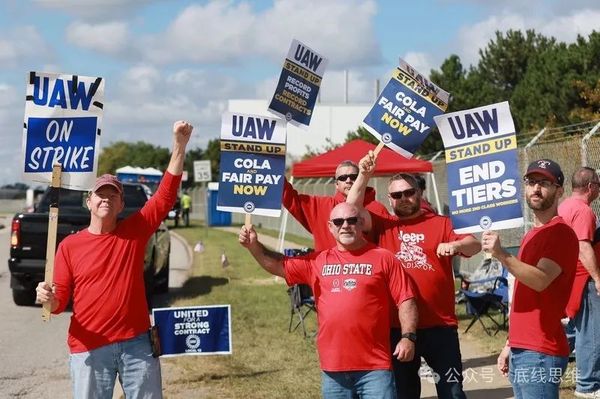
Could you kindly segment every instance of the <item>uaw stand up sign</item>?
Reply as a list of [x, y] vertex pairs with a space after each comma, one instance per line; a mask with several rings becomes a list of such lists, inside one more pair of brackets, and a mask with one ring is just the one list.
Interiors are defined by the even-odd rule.
[[285, 122], [278, 118], [227, 112], [222, 115], [220, 172], [217, 209], [221, 211], [279, 217], [281, 212], [281, 201], [283, 189], [283, 177], [285, 170], [286, 136]]
[[517, 153], [517, 143], [515, 129], [508, 102], [504, 102], [438, 116], [435, 119], [444, 143], [447, 166], [450, 216], [456, 233], [471, 233], [491, 229], [496, 230], [520, 227], [523, 223], [520, 201], [521, 197]]
[[162, 356], [169, 357], [183, 355], [208, 355], [217, 354], [224, 355], [232, 353], [231, 319], [230, 305], [215, 305], [213, 306], [201, 306], [166, 308], [157, 308], [152, 310], [154, 322], [154, 326], [158, 327]]

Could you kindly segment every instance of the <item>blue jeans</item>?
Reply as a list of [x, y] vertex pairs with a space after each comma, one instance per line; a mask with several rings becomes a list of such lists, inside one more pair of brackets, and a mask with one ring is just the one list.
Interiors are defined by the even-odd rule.
[[322, 383], [322, 394], [324, 399], [351, 399], [355, 398], [368, 399], [396, 399], [393, 375], [390, 370], [370, 370], [366, 371], [331, 372], [321, 371]]
[[96, 399], [112, 399], [115, 382], [117, 374], [126, 398], [162, 398], [162, 392], [161, 375], [159, 359], [152, 357], [152, 353], [149, 338], [146, 332], [131, 339], [103, 346], [87, 352], [70, 354], [70, 366], [73, 394], [74, 399], [92, 398]]
[[534, 351], [515, 348], [511, 348], [509, 363], [509, 379], [513, 387], [515, 399], [558, 399], [560, 382], [566, 368], [568, 357], [555, 356], [549, 355]]
[[[433, 327], [417, 330], [417, 342], [415, 346], [415, 356], [411, 362], [401, 362], [392, 356], [392, 361], [398, 399], [419, 399], [421, 395], [421, 378], [419, 374], [422, 356], [432, 370], [436, 385], [437, 394], [439, 399], [466, 399], [463, 387], [462, 363], [457, 328], [453, 327]], [[391, 347], [393, 352], [400, 338], [401, 333], [399, 329], [391, 329]]]
[[597, 294], [594, 282], [591, 278], [584, 289], [581, 306], [573, 321], [575, 326], [576, 336], [575, 340], [577, 375], [576, 390], [583, 393], [588, 393], [600, 390], [600, 298]]

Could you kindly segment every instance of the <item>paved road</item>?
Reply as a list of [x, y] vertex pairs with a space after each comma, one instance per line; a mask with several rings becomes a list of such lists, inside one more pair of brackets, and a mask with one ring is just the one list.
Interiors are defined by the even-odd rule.
[[[67, 398], [71, 397], [68, 364], [68, 350], [66, 344], [66, 339], [70, 313], [66, 313], [52, 318], [49, 324], [41, 322], [41, 307], [18, 307], [13, 303], [10, 288], [10, 276], [7, 263], [9, 252], [9, 228], [0, 229], [0, 347], [2, 351], [0, 366], [0, 398]], [[191, 253], [184, 241], [172, 234], [171, 243], [171, 265], [170, 286], [181, 286], [187, 277], [188, 270], [191, 263]], [[10, 226], [9, 220], [0, 220], [0, 225]]]

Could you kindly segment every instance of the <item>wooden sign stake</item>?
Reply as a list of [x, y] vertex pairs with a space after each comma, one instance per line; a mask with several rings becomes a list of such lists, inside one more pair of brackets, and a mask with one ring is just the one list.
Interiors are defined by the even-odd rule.
[[[53, 276], [56, 247], [57, 230], [59, 210], [58, 204], [59, 194], [59, 190], [61, 186], [61, 178], [62, 168], [60, 164], [54, 164], [52, 174], [51, 190], [54, 191], [51, 196], [51, 202], [49, 212], [47, 246], [45, 272], [45, 282], [52, 287], [53, 283]], [[42, 320], [47, 323], [51, 317], [51, 303], [47, 303], [43, 305], [42, 312]]]

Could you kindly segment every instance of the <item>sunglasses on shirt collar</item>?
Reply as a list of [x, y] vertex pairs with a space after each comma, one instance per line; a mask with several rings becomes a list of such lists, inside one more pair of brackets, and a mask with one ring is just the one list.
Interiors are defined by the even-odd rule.
[[345, 174], [337, 176], [336, 179], [338, 181], [345, 182], [349, 177], [351, 181], [356, 181], [358, 174], [356, 173], [354, 174]]
[[416, 194], [416, 190], [415, 188], [411, 188], [403, 191], [390, 192], [389, 195], [392, 199], [401, 199], [403, 196], [407, 198], [411, 197]]
[[358, 221], [359, 218], [355, 216], [356, 217], [342, 218], [337, 218], [331, 219], [331, 222], [338, 228], [343, 226], [346, 221], [349, 225], [356, 225]]

